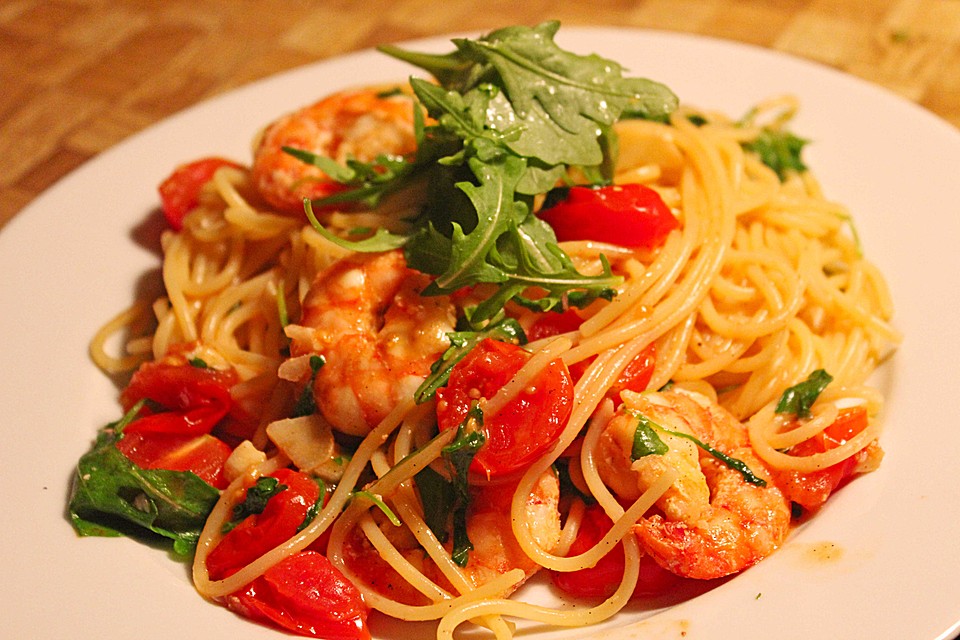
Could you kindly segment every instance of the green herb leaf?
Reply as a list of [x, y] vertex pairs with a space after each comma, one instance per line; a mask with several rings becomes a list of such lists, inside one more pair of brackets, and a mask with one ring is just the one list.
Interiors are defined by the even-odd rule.
[[[678, 106], [676, 96], [661, 84], [642, 79], [623, 77], [620, 65], [595, 55], [578, 55], [559, 48], [553, 40], [559, 24], [551, 21], [537, 26], [500, 29], [477, 40], [455, 39], [456, 51], [443, 55], [408, 53], [389, 46], [383, 51], [426, 69], [440, 81], [439, 86], [414, 78], [414, 92], [438, 124], [425, 128], [424, 140], [434, 140], [434, 152], [443, 147], [448, 155], [433, 155], [434, 162], [457, 176], [457, 167], [468, 167], [471, 174], [453, 183], [447, 177], [431, 181], [432, 190], [418, 231], [404, 246], [409, 265], [438, 277], [428, 294], [448, 293], [460, 287], [481, 283], [498, 285], [494, 294], [474, 312], [477, 320], [490, 319], [511, 299], [527, 304], [521, 297], [531, 287], [541, 288], [545, 294], [537, 297], [538, 308], [550, 309], [569, 304], [584, 305], [599, 297], [611, 297], [620, 280], [607, 271], [597, 278], [579, 273], [557, 245], [552, 230], [532, 215], [532, 197], [553, 187], [573, 165], [599, 179], [608, 178], [617, 145], [610, 126], [628, 109], [632, 117], [664, 118]], [[467, 196], [466, 203], [452, 192], [450, 184]], [[418, 153], [417, 162], [427, 163], [430, 153]]]
[[462, 331], [446, 333], [451, 345], [431, 366], [431, 372], [417, 390], [414, 396], [417, 403], [421, 404], [433, 398], [437, 389], [446, 385], [452, 368], [458, 363], [478, 344], [486, 338], [490, 338], [515, 344], [524, 344], [526, 340], [523, 330], [517, 321], [511, 318], [505, 318], [498, 322], [493, 323], [478, 331]]
[[337, 235], [325, 228], [318, 220], [313, 210], [313, 205], [310, 200], [304, 199], [305, 215], [313, 227], [318, 233], [331, 242], [348, 250], [360, 252], [384, 252], [402, 247], [409, 240], [409, 236], [392, 233], [383, 228], [379, 228], [372, 236], [359, 240], [350, 240]]
[[360, 491], [354, 491], [351, 495], [352, 498], [358, 498], [368, 500], [385, 514], [390, 522], [395, 526], [401, 526], [401, 521], [380, 496], [369, 491], [362, 490]]
[[628, 410], [630, 414], [636, 416], [639, 421], [634, 438], [632, 457], [633, 461], [648, 454], [664, 455], [670, 448], [656, 435], [656, 430], [689, 440], [731, 469], [739, 472], [746, 482], [759, 486], [766, 486], [766, 481], [754, 474], [747, 464], [740, 460], [732, 457], [709, 445], [692, 435], [683, 432], [667, 429], [652, 421], [636, 411]]
[[781, 181], [786, 180], [790, 172], [803, 173], [808, 169], [801, 157], [803, 148], [810, 141], [798, 137], [791, 132], [779, 129], [764, 128], [756, 139], [743, 145], [746, 150], [756, 153], [762, 162], [776, 172]]
[[219, 497], [218, 491], [191, 472], [143, 469], [128, 459], [115, 446], [121, 437], [123, 428], [133, 420], [143, 405], [139, 403], [123, 419], [102, 429], [92, 449], [79, 460], [69, 503], [69, 514], [75, 530], [83, 536], [116, 536], [133, 534], [137, 532], [150, 532], [172, 540], [175, 552], [183, 556], [192, 553], [206, 519]]
[[800, 418], [807, 418], [811, 416], [810, 409], [827, 385], [834, 379], [824, 369], [819, 369], [812, 372], [806, 380], [786, 389], [781, 396], [774, 411], [779, 414], [793, 414]]
[[478, 405], [474, 404], [467, 416], [458, 428], [457, 438], [443, 449], [441, 454], [451, 467], [454, 473], [453, 541], [452, 558], [458, 566], [465, 567], [469, 559], [469, 553], [474, 547], [468, 536], [466, 524], [467, 511], [469, 507], [470, 499], [468, 480], [468, 471], [474, 457], [487, 439], [482, 431], [483, 415]]
[[325, 363], [325, 359], [319, 355], [312, 355], [309, 359], [309, 363], [311, 370], [311, 374], [304, 388], [298, 398], [294, 406], [291, 417], [301, 417], [311, 415], [315, 413], [317, 409], [313, 388], [316, 376], [320, 369]]
[[317, 499], [314, 503], [308, 510], [303, 521], [297, 528], [298, 533], [307, 527], [317, 516], [324, 506], [326, 496], [327, 488], [326, 482], [321, 478], [317, 477], [312, 477], [319, 488], [319, 494]]
[[663, 432], [692, 441], [699, 447], [731, 469], [739, 472], [746, 482], [762, 487], [766, 485], [766, 481], [754, 474], [747, 464], [740, 460], [732, 457], [713, 447], [703, 442], [694, 436], [682, 432], [663, 429]]
[[566, 496], [575, 496], [588, 505], [593, 504], [597, 501], [592, 495], [582, 492], [572, 480], [569, 468], [569, 459], [561, 457], [555, 461], [553, 465], [558, 477], [561, 497]]
[[495, 69], [520, 117], [527, 117], [535, 108], [535, 104], [541, 105], [551, 120], [570, 132], [589, 131], [596, 123], [613, 124], [628, 104], [636, 111], [644, 111], [654, 118], [668, 114], [678, 106], [675, 95], [661, 84], [640, 78], [623, 78], [620, 64], [596, 55], [579, 55], [563, 50], [555, 44], [554, 37], [560, 26], [560, 22], [550, 21], [533, 27], [517, 26], [500, 29], [478, 40], [457, 39], [453, 41], [461, 52], [482, 66], [489, 65]]
[[669, 451], [669, 447], [663, 442], [657, 434], [655, 429], [664, 429], [641, 413], [634, 411], [629, 411], [630, 414], [636, 417], [638, 422], [635, 430], [631, 454], [631, 460], [635, 461], [643, 457], [650, 455], [664, 455]]
[[424, 521], [441, 543], [446, 542], [449, 536], [448, 526], [450, 515], [455, 503], [455, 492], [454, 485], [431, 467], [426, 467], [415, 475], [415, 479], [423, 510]]
[[277, 478], [266, 476], [257, 479], [256, 483], [247, 489], [244, 501], [234, 505], [232, 519], [234, 525], [244, 520], [249, 516], [262, 513], [268, 501], [275, 495], [287, 489], [287, 485], [281, 484]]

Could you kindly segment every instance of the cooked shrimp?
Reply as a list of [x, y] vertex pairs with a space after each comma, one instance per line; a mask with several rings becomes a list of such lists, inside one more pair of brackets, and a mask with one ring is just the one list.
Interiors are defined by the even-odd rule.
[[[514, 535], [511, 517], [511, 502], [517, 484], [489, 485], [472, 488], [471, 507], [467, 521], [467, 533], [474, 547], [464, 570], [475, 586], [479, 586], [500, 575], [517, 568], [522, 569], [528, 578], [535, 574], [541, 567], [523, 551]], [[531, 494], [527, 497], [524, 516], [530, 524], [530, 531], [538, 546], [550, 552], [557, 544], [561, 534], [559, 507], [559, 481], [554, 471], [548, 468], [533, 486]]]
[[294, 148], [331, 158], [341, 163], [350, 158], [368, 162], [380, 155], [404, 156], [416, 149], [413, 112], [414, 106], [410, 93], [400, 86], [379, 86], [339, 92], [277, 120], [266, 128], [255, 147], [252, 177], [258, 191], [266, 201], [280, 210], [293, 213], [303, 213], [303, 198], [315, 199], [329, 195], [341, 188], [322, 171], [285, 152], [283, 146]]
[[407, 267], [401, 251], [377, 254], [355, 254], [342, 259], [317, 275], [304, 299], [299, 326], [288, 327], [292, 355], [319, 354], [326, 360], [314, 378], [314, 397], [319, 411], [336, 430], [353, 435], [365, 435], [400, 402], [411, 397], [430, 371], [430, 366], [450, 344], [446, 334], [454, 330], [455, 312], [447, 297], [441, 296], [421, 297], [420, 293], [429, 282], [427, 276]]
[[[669, 467], [679, 472], [679, 478], [657, 501], [658, 513], [642, 518], [634, 528], [641, 545], [661, 566], [680, 576], [703, 579], [717, 578], [738, 572], [754, 564], [776, 550], [787, 536], [790, 524], [790, 507], [780, 490], [771, 484], [769, 473], [750, 447], [745, 427], [726, 411], [703, 396], [681, 392], [641, 393], [624, 392], [624, 405], [605, 427], [599, 442], [598, 472], [606, 484], [623, 499], [635, 499]], [[670, 450], [663, 455], [648, 455], [631, 462], [631, 454], [638, 420], [630, 411], [640, 413], [665, 429], [688, 434], [747, 465], [754, 474], [767, 482], [766, 486], [757, 486], [686, 438], [661, 432], [657, 433]]]
[[[512, 570], [521, 569], [528, 579], [542, 567], [523, 552], [513, 533], [510, 510], [515, 484], [471, 487], [471, 501], [467, 516], [467, 534], [473, 546], [466, 565], [459, 571], [463, 578], [448, 575], [450, 568], [445, 572], [425, 553], [409, 530], [393, 526], [380, 517], [380, 529], [408, 562], [448, 595], [479, 587]], [[426, 604], [429, 599], [418, 591], [384, 559], [357, 528], [346, 539], [344, 557], [349, 568], [376, 592], [407, 604]], [[526, 516], [532, 525], [530, 529], [538, 545], [551, 551], [560, 539], [559, 482], [553, 470], [547, 470], [536, 482], [526, 502]], [[444, 546], [449, 554], [453, 543], [449, 539]]]

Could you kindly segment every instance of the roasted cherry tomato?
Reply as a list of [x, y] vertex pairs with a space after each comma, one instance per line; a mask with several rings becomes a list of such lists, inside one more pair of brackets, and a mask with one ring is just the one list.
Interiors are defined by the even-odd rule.
[[238, 164], [222, 158], [210, 157], [182, 165], [176, 168], [173, 173], [162, 182], [158, 188], [161, 200], [163, 214], [171, 228], [179, 231], [182, 227], [184, 217], [199, 204], [199, 195], [203, 186], [211, 180], [216, 170], [224, 166], [240, 168]]
[[359, 591], [324, 555], [313, 551], [303, 551], [289, 557], [272, 567], [242, 590], [224, 597], [224, 603], [228, 608], [248, 618], [268, 623], [300, 635], [328, 640], [369, 640], [371, 635], [366, 622], [368, 610]]
[[541, 314], [526, 332], [528, 340], [532, 342], [570, 332], [576, 331], [584, 321], [575, 309], [568, 309], [562, 312], [546, 312]]
[[320, 487], [308, 475], [288, 469], [281, 469], [270, 475], [285, 488], [270, 497], [261, 513], [249, 515], [226, 534], [217, 546], [212, 550], [207, 559], [208, 572], [213, 579], [225, 578], [293, 536], [304, 522], [310, 509], [320, 497]]
[[[653, 374], [656, 361], [656, 346], [652, 342], [632, 360], [624, 369], [618, 379], [606, 394], [616, 405], [620, 405], [620, 392], [624, 390], [640, 392], [645, 390]], [[544, 313], [527, 331], [528, 338], [533, 341], [577, 330], [583, 321], [573, 309], [558, 313]], [[595, 358], [591, 358], [570, 366], [570, 371], [573, 381], [577, 382]]]
[[[243, 588], [223, 599], [228, 608], [249, 618], [269, 623], [298, 634], [334, 640], [364, 640], [371, 637], [365, 621], [368, 611], [358, 590], [321, 554], [312, 550], [306, 550], [285, 559]], [[289, 469], [280, 469], [270, 476], [277, 480], [281, 489], [269, 497], [261, 513], [251, 514], [229, 531], [207, 557], [207, 569], [212, 579], [221, 579], [227, 577], [295, 535], [305, 520], [311, 508], [321, 498], [319, 485], [305, 474]]]
[[[814, 510], [820, 507], [843, 481], [852, 475], [860, 458], [859, 454], [855, 454], [838, 463], [819, 471], [805, 472], [786, 470], [774, 471], [775, 483], [788, 499], [808, 510]], [[822, 432], [811, 438], [792, 447], [790, 453], [799, 457], [824, 452], [835, 448], [862, 431], [868, 424], [868, 417], [865, 407], [859, 406], [842, 410], [834, 422]]]
[[226, 489], [227, 483], [223, 475], [223, 467], [232, 450], [227, 444], [212, 435], [206, 434], [198, 436], [134, 431], [124, 435], [116, 444], [117, 448], [129, 459], [142, 468], [192, 472], [209, 484], [219, 489]]
[[121, 395], [121, 403], [126, 411], [143, 398], [148, 400], [139, 417], [126, 427], [126, 433], [150, 432], [198, 436], [210, 432], [230, 411], [233, 405], [230, 389], [236, 381], [235, 372], [160, 362], [151, 362], [143, 365], [133, 376], [130, 383]]
[[537, 215], [552, 227], [559, 241], [582, 240], [592, 240], [630, 247], [652, 248], [660, 245], [670, 231], [678, 227], [678, 222], [660, 196], [654, 189], [638, 184], [626, 184], [597, 187], [576, 186], [569, 188], [565, 199], [554, 205], [539, 211]]
[[[542, 370], [525, 389], [496, 414], [484, 416], [483, 425], [486, 441], [473, 459], [470, 471], [486, 478], [506, 476], [526, 467], [553, 445], [566, 423], [572, 409], [573, 383], [566, 366], [557, 359]], [[522, 347], [486, 338], [452, 369], [447, 386], [437, 390], [437, 410], [438, 422], [441, 429], [457, 428], [467, 416], [471, 406], [479, 398], [492, 398], [530, 358], [531, 354]]]
[[[625, 564], [623, 546], [618, 544], [592, 567], [570, 572], [551, 571], [551, 580], [556, 587], [568, 595], [583, 598], [606, 598], [614, 593], [622, 581]], [[644, 555], [640, 562], [640, 574], [632, 597], [646, 597], [660, 595], [679, 584], [683, 579], [658, 566], [649, 555]], [[577, 537], [569, 549], [568, 556], [574, 556], [585, 552], [597, 544], [613, 525], [599, 505], [592, 505], [586, 508]]]

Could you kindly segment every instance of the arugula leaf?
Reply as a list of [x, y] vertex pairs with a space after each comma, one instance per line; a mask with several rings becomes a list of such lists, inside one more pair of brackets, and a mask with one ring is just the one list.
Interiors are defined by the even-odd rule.
[[497, 239], [513, 224], [519, 224], [528, 212], [525, 205], [514, 200], [514, 188], [525, 167], [525, 162], [522, 158], [508, 157], [496, 165], [484, 163], [477, 159], [471, 159], [469, 165], [479, 181], [479, 186], [465, 181], [455, 185], [465, 193], [477, 209], [479, 216], [477, 226], [468, 236], [459, 225], [454, 224], [452, 243], [451, 266], [434, 281], [439, 290], [448, 292], [479, 282], [503, 282], [507, 276], [487, 261], [487, 256], [495, 248]]
[[632, 454], [632, 460], [636, 460], [646, 455], [662, 455], [668, 452], [670, 448], [656, 435], [656, 430], [692, 441], [696, 445], [731, 469], [739, 472], [746, 482], [759, 486], [766, 486], [766, 481], [754, 474], [747, 464], [740, 460], [728, 455], [690, 434], [665, 428], [636, 411], [627, 409], [627, 412], [638, 418], [638, 426], [635, 433]]
[[[371, 164], [351, 161], [339, 167], [331, 160], [291, 151], [351, 188], [314, 203], [316, 207], [351, 202], [372, 206], [384, 196], [424, 179], [428, 186], [422, 211], [410, 235], [400, 236], [384, 232], [360, 242], [330, 238], [342, 246], [361, 251], [381, 251], [402, 246], [409, 266], [437, 277], [425, 295], [437, 295], [481, 283], [496, 285], [490, 299], [473, 311], [477, 323], [496, 318], [508, 300], [544, 309], [586, 305], [598, 297], [610, 298], [621, 280], [607, 269], [599, 276], [582, 275], [558, 246], [551, 228], [533, 215], [533, 197], [554, 187], [573, 166], [597, 180], [608, 179], [617, 145], [610, 126], [627, 111], [633, 117], [664, 118], [677, 107], [677, 97], [659, 82], [623, 76], [620, 65], [595, 55], [578, 55], [561, 49], [553, 40], [560, 23], [548, 22], [532, 27], [506, 27], [475, 40], [454, 39], [455, 51], [444, 55], [412, 53], [388, 46], [380, 50], [429, 71], [440, 84], [411, 78], [413, 93], [435, 122], [425, 126], [419, 106], [414, 108], [417, 151], [411, 159], [379, 158]], [[532, 287], [537, 291], [536, 301], [523, 296]]]
[[392, 45], [380, 45], [379, 51], [397, 59], [402, 60], [427, 71], [443, 86], [453, 88], [461, 92], [466, 92], [481, 81], [485, 73], [489, 73], [490, 69], [478, 65], [460, 51], [456, 51], [446, 54], [436, 54], [408, 51]]
[[572, 480], [569, 467], [569, 459], [561, 457], [554, 462], [553, 467], [557, 474], [559, 482], [561, 497], [568, 496], [577, 497], [587, 505], [596, 503], [596, 499], [592, 495], [582, 492], [576, 484]]
[[277, 478], [265, 476], [257, 479], [256, 483], [247, 489], [244, 501], [235, 505], [233, 509], [232, 518], [233, 523], [238, 523], [251, 515], [259, 514], [263, 512], [269, 499], [288, 488], [287, 485], [281, 484]]
[[478, 344], [487, 338], [518, 344], [526, 343], [526, 337], [521, 327], [517, 321], [511, 318], [505, 318], [478, 331], [462, 331], [446, 333], [451, 345], [431, 366], [431, 372], [417, 390], [414, 396], [417, 403], [421, 404], [433, 398], [437, 389], [446, 385], [453, 367], [458, 363]]
[[415, 475], [415, 480], [423, 509], [424, 520], [428, 526], [441, 543], [446, 542], [449, 536], [448, 527], [448, 520], [456, 498], [453, 483], [449, 481], [431, 467], [426, 467]]
[[120, 420], [101, 429], [91, 450], [79, 459], [69, 504], [69, 514], [75, 530], [82, 536], [118, 536], [130, 534], [139, 530], [151, 532], [172, 540], [175, 553], [186, 556], [193, 552], [206, 518], [219, 498], [219, 491], [191, 472], [143, 469], [124, 456], [115, 445], [122, 436], [123, 428], [132, 421], [143, 405], [139, 403]]
[[669, 451], [669, 447], [660, 439], [656, 432], [655, 428], [664, 429], [639, 412], [629, 411], [638, 421], [634, 436], [631, 454], [631, 460], [635, 461], [642, 457], [650, 455], [664, 455]]
[[351, 499], [358, 498], [366, 499], [383, 512], [391, 523], [395, 526], [401, 526], [401, 521], [385, 502], [382, 497], [369, 491], [364, 490], [354, 491], [351, 495]]
[[786, 130], [770, 128], [764, 128], [759, 134], [755, 140], [742, 144], [746, 150], [756, 153], [762, 162], [776, 172], [781, 181], [785, 181], [791, 171], [799, 173], [804, 173], [808, 169], [801, 157], [804, 146], [809, 143], [809, 140], [801, 138]]
[[378, 228], [373, 235], [361, 240], [351, 240], [337, 235], [325, 228], [318, 220], [313, 210], [313, 203], [305, 198], [304, 207], [306, 217], [316, 231], [326, 239], [335, 244], [351, 251], [364, 252], [383, 252], [399, 248], [407, 242], [409, 236], [394, 234], [383, 228]]
[[467, 511], [469, 507], [470, 499], [468, 480], [468, 471], [475, 455], [487, 440], [482, 430], [483, 414], [476, 402], [471, 408], [467, 416], [458, 428], [457, 437], [453, 442], [442, 449], [442, 455], [454, 471], [453, 490], [454, 494], [453, 517], [453, 538], [452, 559], [458, 566], [465, 567], [469, 559], [469, 553], [474, 547], [468, 536], [466, 524]]
[[762, 487], [766, 485], [766, 481], [754, 474], [747, 464], [740, 460], [732, 457], [713, 447], [703, 442], [694, 436], [682, 432], [663, 429], [663, 432], [692, 441], [699, 447], [731, 469], [739, 472], [746, 482]]
[[556, 21], [548, 21], [530, 28], [523, 26], [506, 27], [477, 40], [453, 40], [459, 50], [471, 58], [495, 68], [520, 116], [525, 117], [535, 109], [534, 104], [541, 105], [551, 120], [570, 132], [588, 131], [595, 123], [612, 124], [628, 104], [636, 111], [644, 111], [653, 117], [669, 114], [677, 107], [676, 97], [663, 85], [646, 79], [623, 77], [621, 65], [596, 55], [581, 56], [564, 50], [555, 44], [554, 37], [561, 24]]
[[306, 514], [303, 522], [297, 528], [298, 533], [304, 529], [315, 519], [322, 509], [324, 504], [327, 491], [327, 486], [325, 481], [321, 478], [317, 477], [313, 477], [313, 479], [320, 489], [317, 500], [311, 505]]
[[[613, 275], [606, 263], [603, 274], [595, 276], [581, 275], [572, 261], [558, 246], [552, 229], [540, 219], [530, 215], [527, 203], [516, 200], [515, 189], [524, 172], [525, 160], [507, 154], [496, 162], [484, 162], [472, 157], [468, 163], [480, 183], [460, 182], [456, 185], [483, 214], [468, 234], [455, 222], [451, 240], [435, 237], [428, 243], [434, 250], [426, 254], [414, 253], [407, 256], [412, 267], [423, 270], [431, 268], [423, 257], [450, 252], [446, 268], [424, 292], [428, 295], [453, 292], [460, 288], [478, 283], [498, 284], [500, 288], [473, 312], [476, 323], [494, 318], [511, 299], [541, 310], [554, 309], [570, 303], [584, 306], [598, 297], [611, 297], [621, 279]], [[521, 295], [532, 286], [545, 294], [534, 303]]]
[[293, 408], [291, 417], [301, 417], [311, 415], [315, 413], [317, 408], [313, 389], [314, 381], [319, 370], [325, 363], [323, 356], [317, 355], [312, 355], [309, 359], [309, 363], [311, 370], [311, 374], [305, 386], [297, 400]]
[[811, 414], [810, 409], [824, 389], [834, 379], [824, 369], [819, 369], [812, 372], [806, 380], [786, 389], [781, 396], [774, 411], [779, 414], [793, 414], [800, 418], [808, 418]]

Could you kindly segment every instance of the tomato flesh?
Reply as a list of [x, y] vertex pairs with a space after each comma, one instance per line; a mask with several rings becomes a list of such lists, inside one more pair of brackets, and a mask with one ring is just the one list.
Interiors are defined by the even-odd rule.
[[[526, 467], [543, 454], [556, 441], [572, 410], [573, 383], [565, 364], [556, 359], [538, 373], [528, 386], [495, 415], [485, 415], [482, 428], [487, 440], [475, 456], [470, 468], [471, 472], [487, 478], [507, 476]], [[531, 354], [520, 346], [486, 338], [452, 369], [447, 386], [437, 390], [437, 414], [440, 430], [457, 428], [467, 416], [472, 404], [479, 398], [492, 398], [530, 358]]]
[[143, 364], [133, 376], [130, 383], [121, 395], [121, 403], [126, 411], [143, 398], [151, 402], [141, 410], [140, 416], [126, 427], [125, 433], [147, 432], [189, 435], [195, 436], [210, 432], [230, 411], [234, 404], [229, 390], [236, 381], [235, 372], [160, 362]]
[[[368, 610], [359, 591], [319, 552], [309, 549], [289, 556], [241, 589], [223, 598], [224, 604], [236, 613], [301, 635], [334, 640], [366, 640], [371, 637], [366, 622]], [[308, 475], [289, 469], [281, 469], [272, 474], [284, 488], [270, 497], [261, 513], [250, 515], [228, 532], [207, 557], [207, 567], [210, 577], [215, 580], [226, 578], [295, 535], [311, 508], [320, 498], [320, 488]]]
[[[837, 487], [854, 473], [859, 457], [855, 454], [834, 465], [817, 471], [807, 472], [784, 470], [774, 472], [775, 482], [787, 499], [808, 510], [815, 510], [822, 506]], [[868, 424], [868, 417], [865, 407], [859, 406], [842, 410], [834, 422], [821, 433], [792, 447], [789, 452], [800, 457], [824, 452], [835, 448], [862, 431]]]
[[201, 190], [205, 184], [211, 180], [217, 169], [226, 166], [241, 168], [237, 163], [218, 157], [207, 157], [179, 166], [158, 187], [161, 200], [163, 214], [171, 228], [178, 231], [182, 229], [184, 217], [197, 207]]
[[[571, 596], [581, 598], [606, 598], [613, 594], [621, 583], [625, 567], [625, 559], [622, 545], [617, 544], [592, 567], [570, 572], [550, 571], [551, 580], [558, 589]], [[646, 554], [640, 560], [640, 574], [632, 597], [649, 597], [663, 594], [678, 585], [683, 579], [662, 568]], [[583, 553], [595, 546], [612, 527], [612, 522], [599, 505], [591, 505], [586, 509], [576, 538], [569, 550], [568, 555], [573, 556]]]
[[[606, 395], [617, 406], [621, 403], [620, 392], [626, 390], [637, 392], [644, 391], [652, 378], [656, 362], [656, 345], [652, 342], [632, 360], [623, 370], [617, 380], [611, 387]], [[575, 311], [569, 310], [562, 313], [545, 313], [527, 331], [528, 338], [532, 341], [546, 338], [577, 330], [583, 321]], [[574, 382], [578, 381], [596, 357], [576, 363], [569, 368], [571, 376]]]
[[539, 211], [537, 215], [552, 227], [559, 241], [591, 240], [631, 247], [654, 248], [663, 242], [668, 233], [680, 225], [660, 196], [655, 190], [640, 184], [625, 184], [596, 187], [574, 186], [569, 189], [566, 199], [551, 207]]
[[358, 589], [322, 554], [312, 551], [303, 551], [289, 557], [272, 567], [242, 590], [224, 598], [224, 604], [230, 609], [248, 618], [272, 624], [280, 628], [305, 636], [321, 638], [325, 640], [369, 640], [371, 635], [366, 622], [368, 610]]
[[129, 459], [142, 468], [192, 472], [209, 484], [219, 489], [225, 489], [228, 483], [223, 475], [223, 467], [232, 450], [227, 444], [212, 435], [206, 434], [199, 436], [142, 432], [133, 432], [123, 436], [117, 443], [117, 448]]
[[263, 511], [249, 516], [228, 532], [207, 557], [207, 569], [213, 580], [227, 577], [293, 536], [304, 521], [310, 508], [316, 503], [320, 496], [319, 486], [308, 475], [289, 469], [281, 469], [270, 475], [288, 488], [273, 495], [267, 502]]

